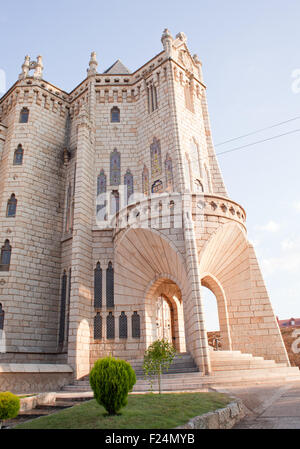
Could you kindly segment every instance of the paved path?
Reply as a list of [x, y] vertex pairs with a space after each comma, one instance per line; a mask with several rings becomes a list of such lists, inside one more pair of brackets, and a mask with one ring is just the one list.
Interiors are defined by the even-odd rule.
[[277, 384], [237, 387], [231, 387], [222, 391], [229, 393], [242, 399], [247, 409], [246, 417], [237, 424], [233, 429], [300, 429], [300, 381]]

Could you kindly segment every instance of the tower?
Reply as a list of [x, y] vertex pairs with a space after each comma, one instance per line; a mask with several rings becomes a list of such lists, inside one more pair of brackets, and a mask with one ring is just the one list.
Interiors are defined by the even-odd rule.
[[68, 94], [44, 80], [42, 58], [33, 63], [26, 55], [19, 79], [0, 100], [0, 197], [1, 251], [0, 299], [5, 315], [6, 352], [0, 354], [0, 362], [18, 362], [53, 363], [53, 378], [58, 364], [65, 377], [60, 382], [67, 382], [71, 369], [76, 379], [86, 375], [97, 358], [110, 354], [130, 360], [142, 358], [146, 347], [157, 338], [163, 336], [173, 343], [178, 352], [189, 352], [203, 375], [211, 373], [211, 356], [206, 333], [200, 285], [210, 288], [217, 299], [223, 349], [245, 352], [289, 365], [287, 356], [253, 248], [247, 239], [245, 209], [228, 196], [213, 146], [201, 63], [197, 55], [191, 56], [184, 33], [178, 33], [174, 39], [166, 28], [162, 36], [163, 51], [132, 73], [118, 60], [102, 74], [97, 72], [98, 63], [94, 51], [91, 55], [87, 77]]

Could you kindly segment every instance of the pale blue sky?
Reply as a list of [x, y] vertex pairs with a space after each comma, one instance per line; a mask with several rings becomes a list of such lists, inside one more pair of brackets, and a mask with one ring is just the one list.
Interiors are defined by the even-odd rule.
[[[292, 92], [292, 71], [300, 68], [300, 3], [295, 0], [229, 0], [193, 1], [163, 0], [92, 1], [64, 0], [48, 2], [28, 0], [0, 4], [0, 69], [5, 70], [8, 88], [17, 79], [25, 54], [35, 57], [42, 53], [44, 64], [44, 78], [69, 92], [85, 77], [91, 50], [97, 52], [100, 71], [105, 71], [118, 57], [133, 71], [162, 50], [160, 39], [163, 29], [168, 26], [174, 37], [178, 31], [184, 31], [188, 38], [188, 45], [192, 53], [197, 53], [203, 63], [214, 140], [216, 144], [223, 141], [300, 115], [300, 95]], [[218, 157], [229, 193], [233, 199], [241, 203], [247, 210], [249, 238], [255, 243], [275, 313], [281, 318], [300, 316], [300, 230], [299, 151], [300, 132]], [[215, 148], [218, 152], [300, 128], [300, 119], [285, 125]]]

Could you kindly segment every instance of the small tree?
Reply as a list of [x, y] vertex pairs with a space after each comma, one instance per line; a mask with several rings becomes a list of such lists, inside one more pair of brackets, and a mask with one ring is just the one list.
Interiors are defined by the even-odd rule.
[[112, 358], [114, 357], [107, 357], [96, 361], [90, 373], [90, 384], [94, 394], [96, 401], [106, 409], [109, 415], [117, 414], [121, 408], [127, 405], [127, 397], [136, 382], [136, 376], [134, 371], [129, 363], [123, 360]]
[[146, 351], [144, 357], [143, 369], [146, 376], [149, 378], [151, 389], [152, 390], [153, 377], [157, 376], [159, 389], [159, 394], [161, 394], [161, 375], [164, 370], [167, 371], [174, 358], [176, 354], [176, 351], [172, 344], [170, 344], [167, 340], [163, 339], [158, 339], [151, 344]]
[[20, 407], [20, 398], [10, 392], [0, 392], [0, 430], [4, 421], [8, 419], [12, 419], [16, 417], [18, 414]]

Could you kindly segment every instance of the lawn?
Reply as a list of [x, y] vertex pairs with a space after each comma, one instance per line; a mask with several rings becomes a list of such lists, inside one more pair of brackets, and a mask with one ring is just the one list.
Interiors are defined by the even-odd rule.
[[122, 409], [121, 414], [117, 416], [107, 416], [103, 407], [98, 405], [95, 400], [88, 401], [56, 413], [38, 418], [18, 425], [15, 429], [155, 429], [157, 428], [168, 429], [184, 424], [191, 418], [223, 407], [230, 402], [230, 398], [224, 394], [212, 392], [210, 393], [193, 393], [149, 394], [130, 395], [128, 398], [128, 405]]

